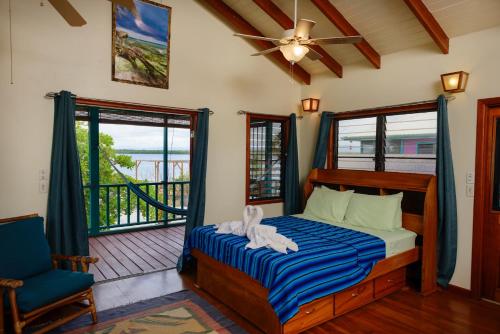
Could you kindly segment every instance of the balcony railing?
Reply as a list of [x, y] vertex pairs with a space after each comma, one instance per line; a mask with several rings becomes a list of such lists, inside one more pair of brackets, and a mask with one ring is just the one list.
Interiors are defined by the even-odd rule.
[[[92, 219], [89, 211], [90, 205], [90, 186], [85, 186], [84, 189], [87, 206], [88, 227], [90, 235], [94, 236], [109, 233], [123, 232], [131, 230], [183, 224], [185, 221], [185, 216], [169, 214], [150, 205], [140, 199], [128, 188], [126, 184], [101, 184], [99, 187], [99, 219]], [[154, 182], [136, 183], [139, 187], [153, 198], [176, 208], [187, 208], [189, 189], [189, 181], [173, 181], [166, 184], [166, 192], [164, 182]]]

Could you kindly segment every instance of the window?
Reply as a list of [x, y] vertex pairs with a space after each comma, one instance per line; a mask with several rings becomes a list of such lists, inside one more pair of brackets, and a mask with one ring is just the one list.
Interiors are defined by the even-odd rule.
[[416, 148], [417, 154], [436, 154], [436, 143], [416, 143], [417, 147]]
[[367, 118], [363, 118], [344, 120], [338, 120], [338, 141], [337, 145], [338, 149], [338, 168], [343, 169], [350, 169], [373, 170], [375, 167], [374, 157], [375, 159], [376, 125], [376, 117], [371, 117]]
[[279, 116], [265, 115], [247, 114], [247, 170], [246, 193], [246, 202], [255, 204], [260, 203], [269, 203], [282, 201], [282, 196], [285, 155], [285, 145], [288, 122], [288, 118]]
[[415, 106], [415, 111], [407, 106], [403, 111], [390, 108], [356, 113], [340, 113], [335, 117], [333, 142], [330, 147], [334, 150], [329, 165], [340, 169], [391, 171], [435, 174], [436, 144], [437, 114], [434, 103], [423, 106]]

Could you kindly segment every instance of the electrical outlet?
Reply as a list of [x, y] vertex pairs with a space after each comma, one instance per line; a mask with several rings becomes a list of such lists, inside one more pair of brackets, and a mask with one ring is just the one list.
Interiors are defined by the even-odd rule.
[[39, 181], [43, 181], [48, 179], [48, 173], [47, 169], [40, 169], [39, 172]]
[[474, 172], [470, 171], [469, 170], [466, 174], [466, 184], [474, 184], [475, 180], [474, 179]]
[[466, 196], [469, 197], [474, 197], [474, 185], [472, 184], [467, 184], [466, 187]]

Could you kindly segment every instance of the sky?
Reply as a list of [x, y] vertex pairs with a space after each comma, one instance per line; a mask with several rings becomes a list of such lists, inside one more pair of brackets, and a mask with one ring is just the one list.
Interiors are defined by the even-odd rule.
[[[114, 140], [114, 147], [118, 149], [163, 149], [163, 127], [140, 126], [109, 124], [99, 124], [99, 131], [108, 134], [112, 136]], [[190, 145], [190, 133], [189, 129], [169, 128], [168, 135], [168, 145], [169, 149], [180, 150], [188, 150]]]
[[126, 31], [130, 37], [160, 44], [165, 45], [167, 44], [169, 21], [169, 9], [138, 1], [134, 1], [139, 15], [136, 17], [129, 11], [123, 7], [117, 5], [116, 25], [118, 30]]

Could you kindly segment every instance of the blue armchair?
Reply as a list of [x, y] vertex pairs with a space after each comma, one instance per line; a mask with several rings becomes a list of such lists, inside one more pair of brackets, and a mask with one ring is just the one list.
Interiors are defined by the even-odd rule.
[[[11, 315], [15, 334], [21, 334], [24, 327], [50, 311], [71, 305], [76, 307], [74, 311], [38, 330], [37, 334], [49, 331], [86, 313], [91, 313], [93, 323], [97, 322], [96, 310], [91, 287], [94, 283], [93, 275], [87, 272], [89, 264], [98, 262], [96, 258], [77, 256], [51, 255], [49, 247], [44, 233], [43, 218], [33, 215], [25, 216], [0, 220], [0, 334], [4, 333], [4, 314], [8, 311]], [[71, 270], [65, 270], [59, 269], [62, 262], [71, 263]]]

